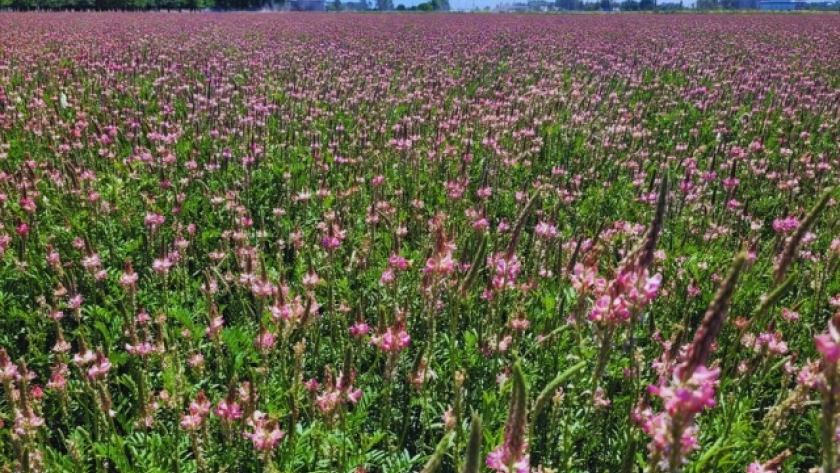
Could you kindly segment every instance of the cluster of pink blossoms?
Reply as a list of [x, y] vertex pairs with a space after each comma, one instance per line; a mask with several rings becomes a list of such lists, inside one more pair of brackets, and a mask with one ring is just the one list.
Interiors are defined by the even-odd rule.
[[424, 274], [429, 275], [436, 275], [443, 276], [451, 274], [455, 271], [456, 263], [452, 255], [452, 252], [455, 248], [453, 243], [446, 246], [446, 251], [439, 253], [427, 259], [424, 269]]
[[516, 254], [508, 254], [505, 252], [499, 252], [487, 257], [487, 266], [492, 269], [494, 274], [491, 280], [491, 286], [492, 290], [497, 292], [507, 289], [514, 289], [519, 275], [521, 271], [521, 263]]
[[783, 340], [781, 332], [766, 333], [762, 332], [757, 337], [753, 334], [745, 334], [742, 338], [742, 344], [746, 347], [751, 348], [757, 353], [765, 351], [774, 354], [783, 355], [788, 352], [788, 344]]
[[834, 364], [838, 363], [840, 360], [840, 332], [834, 323], [836, 319], [840, 317], [840, 311], [836, 314], [835, 319], [828, 323], [828, 333], [826, 333], [815, 336], [815, 344], [818, 351], [822, 354], [823, 358], [827, 363]]
[[213, 411], [215, 415], [227, 422], [232, 422], [241, 418], [243, 414], [241, 406], [232, 395], [220, 400], [215, 410]]
[[[682, 380], [679, 375], [680, 369], [674, 371], [673, 379], [669, 382], [662, 378], [659, 385], [649, 385], [649, 392], [662, 400], [664, 408], [662, 412], [655, 413], [649, 408], [634, 412], [634, 419], [651, 438], [648, 448], [652, 456], [660, 459], [666, 466], [670, 456], [675, 448], [679, 449], [681, 462], [690, 453], [698, 448], [697, 428], [694, 424], [694, 416], [715, 405], [714, 398], [720, 372], [720, 368], [710, 369], [700, 365], [688, 379]], [[674, 438], [675, 432], [679, 432], [680, 438]]]
[[394, 252], [389, 259], [388, 267], [381, 276], [380, 281], [383, 284], [390, 284], [396, 280], [396, 274], [408, 270], [408, 262], [404, 257]]
[[774, 220], [772, 226], [775, 231], [779, 233], [789, 233], [799, 227], [799, 221], [794, 217], [785, 217], [787, 218], [778, 219]]
[[87, 368], [87, 376], [91, 379], [101, 379], [105, 377], [111, 368], [111, 363], [105, 356], [102, 350], [95, 352], [86, 349], [84, 352], [75, 354], [72, 361], [81, 369]]
[[181, 420], [181, 427], [188, 431], [197, 431], [203, 424], [211, 409], [212, 405], [201, 390], [196, 396], [195, 400], [191, 402], [188, 409], [188, 413], [182, 415]]
[[347, 232], [343, 229], [335, 222], [328, 224], [322, 222], [318, 228], [322, 231], [323, 235], [321, 240], [321, 244], [323, 248], [329, 251], [333, 251], [339, 248], [341, 244], [347, 237]]
[[285, 432], [279, 429], [277, 421], [269, 420], [266, 414], [257, 409], [245, 423], [254, 430], [251, 432], [244, 432], [243, 436], [252, 440], [254, 450], [262, 451], [273, 450], [281, 439], [285, 436]]
[[499, 473], [529, 473], [530, 469], [530, 457], [527, 453], [528, 445], [525, 443], [519, 457], [513, 464], [511, 469], [506, 465], [504, 457], [504, 444], [498, 446], [488, 454], [486, 461], [487, 466]]
[[371, 343], [384, 352], [395, 353], [399, 352], [408, 347], [410, 343], [411, 339], [410, 335], [405, 331], [405, 322], [399, 318], [382, 333], [371, 336]]
[[427, 260], [423, 272], [425, 277], [435, 276], [444, 277], [449, 275], [455, 272], [457, 264], [452, 254], [457, 248], [454, 240], [447, 237], [444, 226], [445, 221], [448, 217], [444, 214], [437, 214], [428, 222], [428, 226], [433, 236], [433, 249], [432, 254]]
[[[333, 380], [331, 374], [327, 373], [324, 384], [324, 388], [316, 398], [315, 403], [323, 415], [329, 416], [335, 412], [336, 408], [348, 402], [355, 405], [362, 397], [362, 390], [354, 387], [355, 373], [351, 372], [349, 376], [345, 377], [343, 373], [339, 372], [338, 376]], [[311, 379], [304, 384], [308, 391], [315, 393], [322, 387], [315, 379]]]
[[594, 322], [604, 324], [612, 324], [626, 322], [631, 316], [633, 311], [645, 307], [658, 296], [662, 281], [661, 274], [650, 275], [647, 269], [629, 268], [623, 267], [613, 280], [608, 282], [604, 279], [595, 276], [595, 270], [591, 268], [587, 269], [580, 264], [576, 264], [572, 277], [572, 285], [582, 294], [590, 293], [595, 301], [588, 318]]
[[[43, 398], [43, 392], [40, 387], [36, 386], [29, 391], [30, 396], [23, 396], [21, 391], [27, 388], [27, 383], [35, 378], [34, 373], [26, 369], [24, 365], [19, 366], [12, 362], [4, 349], [0, 348], [0, 385], [5, 393], [14, 412], [14, 425], [12, 431], [12, 439], [30, 439], [34, 437], [38, 429], [45, 425], [45, 420], [37, 414], [29, 402]], [[0, 427], [2, 427], [2, 421], [0, 421]], [[20, 383], [19, 387], [14, 385]]]

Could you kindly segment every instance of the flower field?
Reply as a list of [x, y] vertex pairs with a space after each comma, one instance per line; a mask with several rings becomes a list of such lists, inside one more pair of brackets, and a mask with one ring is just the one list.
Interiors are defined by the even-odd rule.
[[840, 472], [840, 208], [840, 15], [469, 15], [1, 13], [0, 29], [0, 472], [16, 472], [356, 472], [662, 472]]

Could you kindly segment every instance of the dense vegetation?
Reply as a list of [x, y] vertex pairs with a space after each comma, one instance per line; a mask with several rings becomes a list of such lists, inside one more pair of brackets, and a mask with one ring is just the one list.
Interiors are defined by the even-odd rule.
[[836, 471], [840, 344], [840, 210], [836, 204], [840, 150], [840, 21], [834, 16], [687, 16], [583, 17], [319, 15], [154, 15], [110, 14], [0, 14], [0, 471], [94, 472], [456, 472], [759, 472]]

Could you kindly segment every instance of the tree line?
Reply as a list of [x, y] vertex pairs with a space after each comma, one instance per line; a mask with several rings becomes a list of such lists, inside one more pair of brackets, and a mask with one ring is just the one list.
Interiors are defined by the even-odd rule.
[[[203, 10], [210, 9], [223, 11], [230, 10], [256, 10], [266, 8], [273, 10], [286, 10], [289, 6], [288, 0], [0, 0], [0, 9], [29, 11], [34, 10], [98, 10], [102, 11], [119, 10], [131, 11], [152, 10]], [[428, 0], [415, 6], [407, 7], [403, 5], [394, 6], [393, 0], [326, 0], [326, 9], [333, 11], [356, 10], [374, 10], [387, 11], [396, 10], [403, 11], [407, 10], [428, 11], [450, 11], [449, 0]]]

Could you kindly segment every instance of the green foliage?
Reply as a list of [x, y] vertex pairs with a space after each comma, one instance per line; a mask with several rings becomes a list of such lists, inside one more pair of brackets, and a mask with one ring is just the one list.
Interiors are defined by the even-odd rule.
[[[836, 311], [839, 277], [837, 182], [837, 40], [832, 24], [773, 18], [749, 27], [740, 20], [700, 17], [668, 22], [650, 15], [620, 18], [502, 17], [340, 15], [305, 21], [261, 16], [142, 15], [48, 16], [10, 14], [2, 23], [0, 177], [0, 346], [4, 351], [0, 405], [0, 463], [13, 471], [228, 472], [480, 472], [493, 452], [518, 450], [508, 464], [529, 458], [533, 470], [636, 472], [657, 463], [650, 417], [667, 411], [667, 391], [698, 388], [674, 373], [692, 343], [705, 343], [701, 367], [721, 371], [704, 408], [680, 418], [698, 445], [673, 472], [739, 472], [791, 450], [779, 471], [805, 471], [821, 462], [831, 396], [822, 382], [832, 365], [814, 343]], [[703, 319], [735, 254], [750, 254], [721, 318]], [[206, 0], [135, 0], [129, 5], [101, 0], [85, 5], [101, 9], [208, 8]], [[45, 420], [27, 436], [14, 429], [29, 415]], [[16, 8], [70, 8], [61, 0], [17, 4]], [[626, 1], [621, 9], [653, 9], [654, 3]], [[446, 1], [419, 4], [422, 11], [447, 10]], [[625, 28], [625, 21], [654, 29], [652, 35]], [[656, 246], [652, 262], [638, 250]], [[280, 430], [274, 446], [259, 443]], [[253, 7], [228, 1], [218, 8]]]

